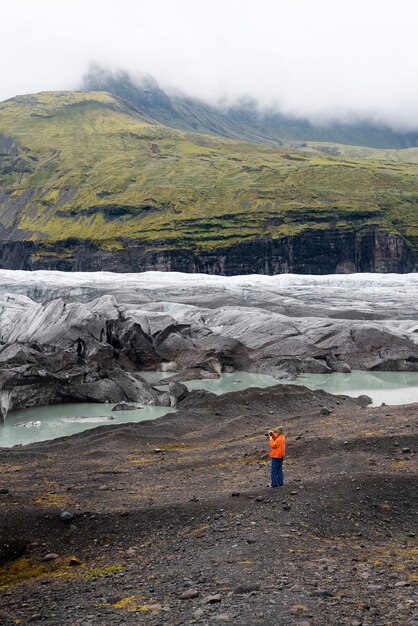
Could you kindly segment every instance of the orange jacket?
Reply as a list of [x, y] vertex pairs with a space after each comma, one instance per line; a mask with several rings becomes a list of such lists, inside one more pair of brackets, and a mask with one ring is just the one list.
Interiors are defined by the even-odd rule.
[[286, 439], [283, 434], [277, 435], [273, 434], [269, 440], [271, 450], [269, 454], [270, 458], [285, 458], [285, 445]]

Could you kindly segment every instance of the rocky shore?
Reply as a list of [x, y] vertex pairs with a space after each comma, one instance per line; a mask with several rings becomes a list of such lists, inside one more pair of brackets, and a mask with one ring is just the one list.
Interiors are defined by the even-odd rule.
[[[263, 390], [253, 389], [220, 397], [193, 391], [176, 414], [137, 424], [101, 427], [69, 438], [0, 451], [2, 471], [0, 490], [0, 560], [0, 622], [5, 625], [41, 623], [53, 626], [198, 625], [229, 623], [242, 626], [299, 625], [411, 626], [416, 623], [414, 596], [416, 556], [414, 480], [416, 474], [417, 406], [362, 408], [354, 400], [289, 384]], [[288, 439], [284, 488], [270, 489], [265, 429], [282, 422]]]

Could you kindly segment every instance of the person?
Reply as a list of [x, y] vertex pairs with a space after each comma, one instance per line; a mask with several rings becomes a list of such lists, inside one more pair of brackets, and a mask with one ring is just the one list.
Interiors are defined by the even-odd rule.
[[274, 488], [279, 486], [283, 486], [284, 482], [283, 473], [283, 462], [285, 455], [286, 439], [283, 433], [283, 428], [280, 426], [269, 432], [270, 453], [271, 463], [271, 487]]

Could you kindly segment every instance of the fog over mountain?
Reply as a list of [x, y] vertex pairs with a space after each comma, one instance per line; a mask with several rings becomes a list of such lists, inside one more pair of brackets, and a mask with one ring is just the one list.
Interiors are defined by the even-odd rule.
[[414, 0], [399, 0], [396, 5], [388, 0], [346, 1], [319, 0], [313, 4], [310, 0], [258, 0], [204, 0], [197, 2], [190, 0], [88, 0], [41, 1], [17, 0], [2, 6], [0, 25], [0, 49], [3, 60], [0, 100], [36, 91], [78, 88], [89, 65], [94, 63], [112, 70], [124, 70], [134, 79], [144, 73], [154, 76], [166, 92], [172, 93], [178, 90], [192, 97], [215, 103], [233, 104], [245, 97], [255, 99], [260, 107], [307, 118], [321, 124], [337, 121], [353, 123], [363, 118], [378, 123], [386, 123], [400, 130], [418, 130], [418, 61], [416, 33], [418, 6]]

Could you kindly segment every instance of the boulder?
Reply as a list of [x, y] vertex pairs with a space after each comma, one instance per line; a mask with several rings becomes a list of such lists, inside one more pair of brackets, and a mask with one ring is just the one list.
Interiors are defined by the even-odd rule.
[[170, 382], [168, 391], [170, 398], [170, 404], [171, 408], [175, 408], [180, 401], [184, 400], [188, 396], [189, 392], [187, 388], [184, 384], [177, 382]]

